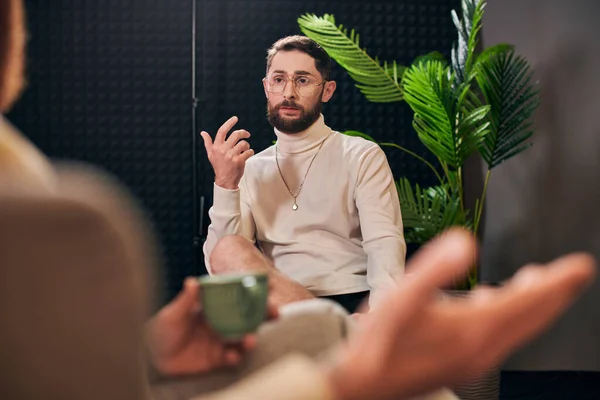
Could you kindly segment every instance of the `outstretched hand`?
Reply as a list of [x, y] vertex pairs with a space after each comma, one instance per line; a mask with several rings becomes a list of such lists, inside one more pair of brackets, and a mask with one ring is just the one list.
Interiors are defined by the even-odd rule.
[[456, 228], [437, 239], [412, 258], [407, 274], [398, 281], [398, 288], [390, 291], [378, 306], [362, 317], [357, 331], [339, 351], [336, 361], [325, 369], [332, 387], [340, 400], [368, 399], [408, 398], [443, 387], [449, 387], [474, 377], [500, 362], [512, 352], [544, 330], [564, 312], [593, 279], [595, 273], [594, 260], [586, 254], [575, 254], [560, 258], [544, 266], [526, 266], [501, 288], [477, 288], [466, 298], [454, 298], [442, 295], [438, 288], [443, 287], [465, 274], [472, 262], [476, 245], [471, 235]]

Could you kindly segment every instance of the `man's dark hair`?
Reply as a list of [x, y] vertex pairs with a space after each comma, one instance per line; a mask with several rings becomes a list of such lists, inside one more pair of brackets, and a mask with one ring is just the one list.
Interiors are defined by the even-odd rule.
[[267, 56], [267, 74], [271, 66], [273, 58], [279, 51], [300, 51], [307, 54], [315, 60], [315, 66], [316, 68], [322, 76], [324, 80], [328, 80], [330, 76], [331, 66], [331, 58], [323, 48], [317, 43], [308, 37], [299, 35], [285, 37], [274, 43], [268, 51]]

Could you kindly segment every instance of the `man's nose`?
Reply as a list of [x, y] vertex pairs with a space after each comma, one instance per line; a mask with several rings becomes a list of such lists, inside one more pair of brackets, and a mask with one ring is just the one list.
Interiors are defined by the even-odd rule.
[[288, 99], [295, 98], [297, 95], [295, 85], [293, 81], [294, 80], [288, 80], [284, 89], [284, 98]]

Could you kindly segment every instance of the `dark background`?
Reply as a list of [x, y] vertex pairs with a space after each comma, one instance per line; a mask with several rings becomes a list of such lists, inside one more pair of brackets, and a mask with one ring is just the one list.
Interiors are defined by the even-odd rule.
[[192, 175], [190, 139], [191, 60], [191, 3], [182, 1], [112, 0], [108, 1], [56, 0], [26, 1], [29, 22], [28, 75], [29, 85], [21, 100], [7, 117], [49, 156], [61, 160], [78, 160], [96, 165], [117, 176], [140, 200], [154, 222], [164, 248], [167, 262], [166, 275], [166, 291], [170, 296], [179, 287], [184, 276], [190, 274], [193, 266], [192, 239]]
[[[274, 136], [265, 118], [265, 101], [261, 83], [266, 49], [283, 35], [300, 33], [295, 19], [304, 13], [333, 13], [338, 23], [357, 30], [370, 54], [407, 64], [417, 55], [436, 50], [447, 55], [455, 36], [449, 11], [458, 6], [459, 0], [314, 1], [205, 1], [197, 0], [196, 62], [193, 66], [192, 0], [27, 0], [30, 37], [28, 64], [29, 85], [21, 101], [8, 116], [43, 152], [58, 160], [79, 160], [97, 165], [118, 177], [136, 195], [154, 223], [166, 256], [164, 286], [167, 300], [178, 291], [185, 276], [203, 273], [203, 264], [194, 240], [195, 214], [193, 192], [193, 171], [197, 168], [198, 195], [205, 199], [204, 216], [211, 202], [213, 174], [200, 141], [194, 150], [194, 139], [201, 128], [213, 133], [232, 114], [240, 117], [239, 125], [254, 134], [250, 142], [257, 151], [269, 146]], [[594, 117], [599, 108], [598, 84], [598, 4], [590, 0], [559, 1], [509, 0], [489, 2], [483, 33], [485, 45], [508, 40], [535, 65], [543, 87], [543, 100], [533, 149], [496, 170], [490, 184], [484, 247], [484, 275], [495, 281], [511, 275], [524, 261], [542, 261], [571, 250], [600, 251], [597, 213], [589, 214], [598, 204], [599, 125]], [[597, 285], [555, 329], [514, 358], [506, 368], [516, 370], [600, 370], [600, 340]], [[423, 152], [411, 127], [411, 115], [405, 103], [373, 104], [366, 102], [344, 71], [335, 65], [332, 78], [338, 81], [338, 90], [324, 110], [326, 123], [336, 130], [354, 129]], [[599, 373], [535, 373], [504, 372], [502, 399], [598, 399]], [[394, 173], [426, 185], [433, 182], [427, 168], [401, 152], [386, 151]], [[197, 100], [197, 130], [192, 130], [194, 80]], [[584, 179], [577, 192], [572, 189], [577, 179]], [[199, 235], [203, 236], [208, 220], [204, 218]], [[197, 164], [191, 162], [195, 151]]]

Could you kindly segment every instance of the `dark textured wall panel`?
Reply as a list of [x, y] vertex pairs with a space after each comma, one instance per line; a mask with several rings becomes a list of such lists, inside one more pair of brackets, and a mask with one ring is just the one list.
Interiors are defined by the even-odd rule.
[[22, 100], [8, 117], [18, 126], [49, 156], [60, 159], [80, 160], [97, 165], [111, 172], [127, 185], [142, 202], [155, 224], [164, 247], [167, 264], [166, 288], [169, 293], [177, 290], [184, 276], [190, 273], [193, 265], [191, 242], [192, 226], [190, 110], [191, 98], [191, 3], [186, 1], [173, 2], [137, 0], [87, 1], [75, 0], [27, 1], [30, 36], [28, 71], [30, 84]]

